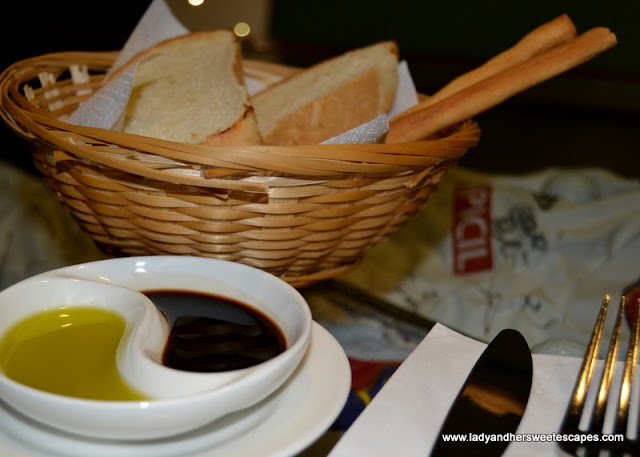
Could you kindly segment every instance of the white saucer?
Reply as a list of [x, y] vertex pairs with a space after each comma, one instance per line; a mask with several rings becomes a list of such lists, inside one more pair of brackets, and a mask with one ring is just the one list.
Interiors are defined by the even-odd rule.
[[54, 431], [24, 417], [0, 403], [0, 454], [4, 457], [100, 457], [104, 456], [135, 457], [288, 457], [296, 455], [310, 445], [329, 428], [340, 412], [346, 400], [350, 388], [351, 376], [348, 360], [340, 345], [327, 330], [314, 323], [310, 347], [302, 363], [283, 387], [256, 407], [229, 416], [197, 431], [172, 439], [121, 443], [86, 440]]

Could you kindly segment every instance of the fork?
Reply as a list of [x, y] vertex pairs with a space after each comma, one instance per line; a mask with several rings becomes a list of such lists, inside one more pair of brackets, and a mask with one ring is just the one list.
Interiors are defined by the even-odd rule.
[[[584, 430], [580, 428], [586, 399], [594, 380], [594, 372], [607, 311], [611, 296], [605, 295], [589, 342], [573, 392], [560, 429], [560, 434], [570, 436], [572, 441], [561, 439], [559, 443], [561, 449], [574, 455], [597, 456], [601, 455], [618, 456], [640, 456], [640, 429], [628, 436], [629, 411], [633, 381], [638, 355], [638, 341], [640, 333], [640, 298], [635, 313], [626, 351], [621, 383], [616, 397], [612, 383], [621, 339], [621, 329], [625, 314], [625, 296], [621, 297], [615, 322], [595, 398], [595, 405], [586, 413], [591, 415]], [[612, 430], [605, 430], [605, 414], [608, 409], [612, 409], [609, 414], [615, 413]], [[606, 408], [610, 401], [617, 401], [613, 408]], [[613, 439], [613, 441], [603, 441], [603, 439]]]

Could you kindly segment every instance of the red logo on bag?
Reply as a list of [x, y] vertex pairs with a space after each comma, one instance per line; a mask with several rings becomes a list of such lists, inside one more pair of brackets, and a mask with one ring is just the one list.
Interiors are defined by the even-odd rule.
[[454, 192], [452, 237], [453, 251], [453, 269], [456, 274], [460, 275], [490, 270], [493, 266], [492, 240], [491, 203], [491, 187], [487, 185], [478, 185], [476, 186], [465, 186], [457, 187]]

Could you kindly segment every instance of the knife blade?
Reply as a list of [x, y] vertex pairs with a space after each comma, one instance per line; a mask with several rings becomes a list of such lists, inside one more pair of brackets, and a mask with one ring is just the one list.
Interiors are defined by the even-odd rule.
[[[526, 340], [518, 331], [511, 329], [504, 329], [491, 341], [475, 364], [449, 410], [431, 453], [431, 457], [462, 455], [472, 450], [474, 456], [499, 456], [503, 454], [510, 442], [507, 435], [516, 431], [526, 408], [532, 384], [533, 368], [531, 353]], [[445, 440], [442, 435], [456, 436], [459, 440]]]

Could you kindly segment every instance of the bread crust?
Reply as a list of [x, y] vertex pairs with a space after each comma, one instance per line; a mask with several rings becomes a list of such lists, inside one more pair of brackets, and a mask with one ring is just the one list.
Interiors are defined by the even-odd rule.
[[[397, 72], [398, 50], [395, 42], [387, 41], [350, 51], [339, 56], [319, 63], [272, 86], [253, 96], [252, 100], [264, 144], [287, 146], [301, 144], [317, 144], [364, 123], [391, 109], [395, 96], [397, 85]], [[361, 59], [356, 70], [345, 70], [345, 66], [351, 65], [356, 59]], [[335, 78], [338, 82], [334, 84], [327, 82], [327, 78]], [[347, 76], [340, 74], [344, 70], [352, 73]], [[286, 107], [288, 101], [293, 102]], [[300, 97], [302, 101], [295, 98]]]
[[267, 144], [287, 146], [298, 144], [316, 144], [364, 123], [372, 119], [372, 113], [380, 113], [388, 106], [370, 95], [376, 92], [380, 84], [378, 72], [372, 69], [328, 94], [279, 119], [271, 130], [263, 136], [263, 141]]
[[263, 141], [257, 127], [253, 110], [251, 106], [246, 106], [244, 117], [235, 122], [231, 127], [223, 131], [209, 135], [201, 144], [208, 145], [251, 145], [262, 144]]

